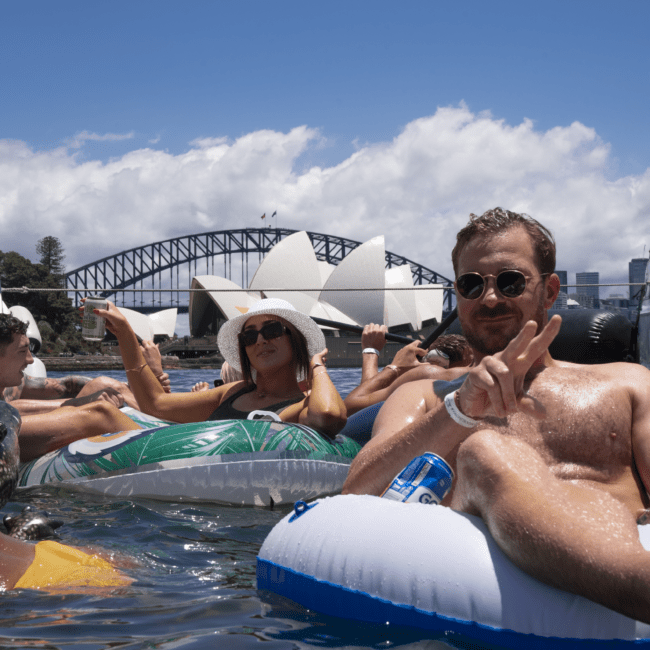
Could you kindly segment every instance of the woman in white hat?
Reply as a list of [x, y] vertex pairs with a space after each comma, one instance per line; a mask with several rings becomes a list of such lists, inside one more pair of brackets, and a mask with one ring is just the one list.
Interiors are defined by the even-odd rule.
[[[330, 379], [325, 366], [325, 338], [317, 324], [286, 301], [278, 299], [264, 299], [255, 304], [248, 312], [226, 322], [219, 331], [218, 342], [219, 350], [232, 368], [242, 372], [243, 380], [205, 391], [182, 393], [166, 393], [146, 363], [136, 336], [125, 317], [110, 301], [107, 310], [95, 310], [96, 314], [106, 318], [107, 328], [117, 337], [130, 386], [142, 410], [157, 417], [177, 422], [255, 418], [269, 412], [277, 414], [282, 421], [304, 424], [332, 438], [345, 426], [346, 414], [344, 403]], [[298, 383], [306, 380], [309, 391], [304, 393]]]

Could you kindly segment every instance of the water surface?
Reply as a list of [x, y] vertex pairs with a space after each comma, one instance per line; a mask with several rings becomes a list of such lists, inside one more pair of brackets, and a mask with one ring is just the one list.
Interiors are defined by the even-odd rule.
[[[269, 531], [290, 508], [242, 508], [203, 503], [179, 503], [109, 497], [79, 492], [68, 488], [47, 486], [20, 491], [1, 513], [18, 513], [26, 503], [48, 511], [66, 522], [58, 531], [59, 542], [80, 547], [94, 547], [109, 552], [136, 582], [109, 595], [77, 594], [53, 595], [27, 590], [0, 593], [0, 648], [38, 647], [47, 649], [172, 648], [280, 649], [390, 647], [438, 649], [451, 647], [476, 647], [462, 638], [423, 639], [421, 635], [385, 626], [363, 625], [316, 615], [274, 595], [257, 593], [255, 578], [257, 552]], [[219, 376], [219, 370], [170, 370], [173, 391], [189, 390], [198, 380], [211, 382]], [[329, 372], [342, 395], [346, 395], [360, 380], [360, 369], [333, 369]], [[123, 370], [103, 373], [125, 381]], [[70, 373], [53, 373], [49, 376], [63, 376]], [[82, 373], [92, 377], [101, 373]]]

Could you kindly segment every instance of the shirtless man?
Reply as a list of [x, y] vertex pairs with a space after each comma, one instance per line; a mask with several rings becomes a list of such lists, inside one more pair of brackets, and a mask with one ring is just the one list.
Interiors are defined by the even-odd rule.
[[78, 406], [99, 399], [105, 399], [110, 394], [120, 394], [125, 404], [137, 409], [137, 403], [132, 393], [126, 384], [115, 379], [103, 376], [94, 379], [77, 375], [71, 375], [63, 378], [35, 377], [25, 375], [19, 385], [5, 388], [4, 393], [4, 401], [12, 404], [22, 416], [47, 413], [62, 406]]
[[[101, 376], [93, 378], [76, 375], [72, 375], [61, 378], [46, 378], [24, 375], [21, 384], [4, 388], [4, 400], [17, 409], [22, 416], [47, 413], [61, 406], [77, 406], [101, 399], [113, 401], [112, 397], [117, 396], [122, 403], [136, 409], [140, 408], [128, 384], [107, 376]], [[162, 370], [162, 360], [158, 345], [149, 340], [142, 340], [141, 347], [145, 359], [166, 392], [171, 392], [170, 376]]]
[[380, 494], [399, 471], [414, 457], [430, 450], [446, 459], [456, 472], [454, 490], [443, 502], [455, 509], [482, 517], [499, 546], [517, 566], [543, 582], [581, 595], [635, 619], [650, 623], [650, 555], [639, 542], [637, 520], [649, 506], [646, 491], [650, 486], [650, 372], [640, 365], [617, 363], [584, 366], [553, 360], [547, 348], [559, 330], [561, 318], [546, 316], [559, 291], [560, 281], [554, 272], [555, 246], [549, 231], [530, 218], [497, 208], [471, 220], [459, 234], [452, 256], [460, 322], [474, 352], [474, 364], [445, 401], [442, 387], [427, 381], [405, 384], [390, 397], [375, 424], [375, 435], [356, 457], [342, 492]]
[[[456, 334], [439, 337], [431, 346], [428, 352], [418, 346], [419, 342], [415, 341], [398, 351], [390, 364], [370, 378], [364, 381], [347, 396], [344, 401], [349, 416], [365, 408], [384, 401], [403, 384], [424, 379], [450, 381], [464, 375], [472, 361], [472, 351], [464, 338]], [[371, 324], [363, 329], [365, 334], [367, 328], [373, 328], [373, 332], [386, 334], [386, 326]], [[367, 352], [364, 356], [376, 356]], [[430, 361], [426, 358], [435, 355]]]
[[[27, 415], [23, 416], [19, 437], [20, 451], [20, 458], [22, 462], [34, 459], [81, 438], [107, 433], [140, 428], [134, 422], [119, 410], [123, 402], [121, 395], [108, 391], [102, 391], [100, 398], [74, 405], [63, 406], [47, 413]], [[33, 360], [29, 347], [29, 340], [25, 334], [27, 325], [11, 315], [0, 314], [0, 394], [4, 394], [6, 388], [19, 385], [23, 378], [23, 372]]]

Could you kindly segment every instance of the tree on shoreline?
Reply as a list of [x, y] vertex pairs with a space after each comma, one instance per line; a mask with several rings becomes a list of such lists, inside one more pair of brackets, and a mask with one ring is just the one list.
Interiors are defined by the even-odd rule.
[[[2, 299], [8, 307], [19, 305], [28, 308], [38, 325], [43, 341], [42, 351], [55, 354], [61, 352], [85, 350], [92, 351], [99, 350], [99, 344], [87, 342], [81, 337], [80, 320], [77, 310], [64, 290], [53, 291], [3, 292]], [[5, 288], [62, 289], [63, 275], [51, 274], [45, 265], [34, 263], [17, 253], [0, 251], [0, 286]]]
[[46, 268], [47, 272], [59, 281], [60, 286], [63, 286], [63, 282], [65, 274], [65, 269], [64, 264], [65, 256], [63, 247], [59, 239], [53, 236], [46, 236], [38, 241], [36, 245], [36, 251], [39, 255], [39, 262]]

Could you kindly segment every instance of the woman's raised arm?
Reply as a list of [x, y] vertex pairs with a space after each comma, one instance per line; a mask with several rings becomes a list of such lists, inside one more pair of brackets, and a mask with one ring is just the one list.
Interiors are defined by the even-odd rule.
[[309, 375], [308, 380], [311, 392], [302, 404], [303, 407], [298, 416], [298, 422], [317, 430], [332, 438], [344, 427], [347, 420], [346, 408], [344, 403], [327, 372], [326, 363], [327, 348], [313, 356], [309, 365]]
[[183, 423], [205, 421], [221, 402], [224, 396], [235, 389], [241, 388], [241, 382], [197, 393], [166, 393], [152, 370], [148, 366], [137, 337], [126, 318], [112, 302], [108, 301], [107, 310], [95, 309], [94, 313], [106, 319], [106, 328], [117, 337], [129, 385], [135, 396], [141, 411], [160, 418]]

